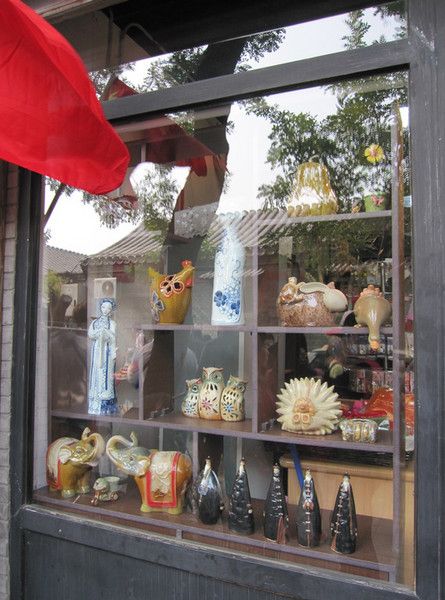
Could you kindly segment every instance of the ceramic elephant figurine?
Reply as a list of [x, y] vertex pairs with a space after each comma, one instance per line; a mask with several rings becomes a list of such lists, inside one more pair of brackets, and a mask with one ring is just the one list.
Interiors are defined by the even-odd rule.
[[106, 453], [115, 466], [128, 475], [132, 475], [138, 487], [142, 502], [140, 510], [144, 512], [157, 512], [161, 511], [176, 515], [182, 514], [185, 493], [192, 476], [192, 464], [189, 457], [176, 451], [166, 451], [150, 450], [138, 446], [138, 439], [133, 431], [129, 440], [120, 435], [116, 435], [110, 438], [106, 447]]
[[85, 428], [80, 440], [68, 437], [63, 437], [56, 440], [47, 448], [47, 480], [50, 491], [61, 491], [62, 498], [69, 498], [79, 493], [86, 494], [90, 491], [89, 479], [92, 467], [96, 466], [105, 449], [105, 443], [101, 435], [97, 433], [90, 433], [90, 428]]

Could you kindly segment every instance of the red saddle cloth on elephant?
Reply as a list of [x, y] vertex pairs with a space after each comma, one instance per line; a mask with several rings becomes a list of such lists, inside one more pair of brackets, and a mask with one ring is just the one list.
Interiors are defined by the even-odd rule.
[[151, 456], [151, 465], [145, 476], [146, 478], [146, 493], [148, 506], [155, 508], [175, 508], [177, 505], [177, 467], [180, 456], [180, 452], [155, 451]]

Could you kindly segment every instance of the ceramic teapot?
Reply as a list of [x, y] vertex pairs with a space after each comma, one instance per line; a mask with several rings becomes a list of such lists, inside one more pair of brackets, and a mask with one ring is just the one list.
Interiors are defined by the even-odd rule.
[[296, 277], [289, 277], [288, 282], [282, 287], [276, 303], [278, 316], [283, 326], [303, 327], [310, 326], [331, 326], [335, 325], [333, 313], [346, 311], [347, 306], [347, 300], [345, 296], [340, 290], [336, 289], [334, 283], [325, 284], [317, 282], [306, 283], [302, 282], [298, 283]]

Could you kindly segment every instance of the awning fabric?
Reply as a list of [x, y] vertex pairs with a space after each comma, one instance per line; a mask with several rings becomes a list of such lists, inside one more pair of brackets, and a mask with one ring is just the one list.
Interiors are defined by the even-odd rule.
[[104, 194], [119, 187], [124, 177], [129, 160], [128, 150], [105, 118], [100, 104], [80, 58], [64, 37], [32, 10], [19, 0], [0, 0], [0, 158], [53, 178], [71, 186], [82, 189], [94, 194]]

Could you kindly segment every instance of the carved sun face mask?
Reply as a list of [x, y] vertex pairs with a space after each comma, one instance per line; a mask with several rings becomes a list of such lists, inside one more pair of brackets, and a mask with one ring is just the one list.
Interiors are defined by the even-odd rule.
[[285, 385], [278, 397], [277, 407], [278, 419], [284, 430], [296, 433], [311, 435], [324, 435], [333, 432], [337, 427], [339, 418], [341, 414], [340, 402], [338, 400], [338, 394], [334, 393], [333, 387], [328, 387], [326, 383], [307, 378], [293, 379]]
[[314, 407], [312, 403], [309, 398], [303, 398], [296, 401], [293, 411], [293, 421], [297, 426], [299, 425], [303, 428], [308, 428], [312, 421], [313, 416], [316, 412]]

